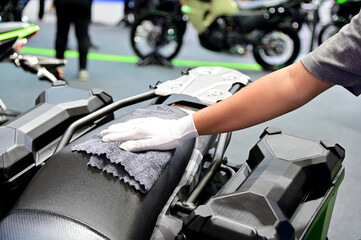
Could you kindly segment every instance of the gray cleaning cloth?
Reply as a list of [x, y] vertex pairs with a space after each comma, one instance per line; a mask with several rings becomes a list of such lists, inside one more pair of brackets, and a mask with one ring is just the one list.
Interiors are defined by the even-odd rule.
[[[83, 151], [91, 155], [88, 165], [97, 168], [118, 178], [143, 193], [149, 191], [160, 175], [164, 167], [172, 156], [173, 151], [149, 151], [134, 153], [125, 151], [119, 148], [120, 142], [102, 142], [100, 134], [96, 134], [90, 139], [72, 147], [72, 151]], [[165, 119], [174, 119], [176, 114], [167, 106], [160, 105], [155, 109], [138, 109], [130, 115], [129, 120], [144, 117], [157, 117]]]

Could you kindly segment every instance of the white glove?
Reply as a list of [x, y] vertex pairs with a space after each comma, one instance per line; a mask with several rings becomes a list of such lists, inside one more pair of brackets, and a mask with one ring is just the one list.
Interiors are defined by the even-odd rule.
[[106, 130], [101, 131], [102, 141], [106, 142], [113, 141], [118, 141], [123, 142], [119, 147], [125, 150], [134, 152], [146, 150], [167, 150], [175, 148], [181, 144], [182, 140], [197, 137], [198, 133], [194, 125], [193, 119], [191, 115], [188, 115], [177, 120], [169, 120], [153, 117], [136, 119], [125, 122], [112, 125]]

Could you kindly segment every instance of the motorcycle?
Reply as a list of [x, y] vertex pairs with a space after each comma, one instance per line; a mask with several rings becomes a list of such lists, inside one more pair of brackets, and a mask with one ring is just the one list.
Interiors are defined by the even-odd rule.
[[[67, 61], [58, 59], [41, 57], [37, 56], [23, 55], [19, 54], [22, 47], [26, 44], [28, 40], [36, 34], [40, 27], [34, 24], [18, 22], [0, 22], [0, 62], [11, 62], [17, 67], [21, 68], [26, 71], [37, 75], [40, 80], [45, 80], [54, 83], [60, 80], [65, 81], [58, 70], [59, 67], [65, 65]], [[1, 125], [21, 114], [19, 111], [8, 109], [4, 102], [0, 98], [0, 125]]]
[[[8, 196], [0, 199], [0, 217], [9, 210], [30, 179], [41, 166], [54, 152], [57, 143], [68, 126], [76, 120], [112, 102], [112, 98], [104, 92], [98, 89], [95, 89], [91, 91], [70, 87], [65, 80], [61, 77], [58, 67], [63, 65], [67, 62], [63, 60], [27, 55], [18, 54], [22, 46], [39, 30], [39, 26], [34, 24], [18, 22], [5, 22], [0, 24], [0, 62], [12, 62], [18, 67], [26, 71], [37, 75], [40, 80], [45, 80], [51, 82], [52, 86], [40, 94], [36, 100], [33, 108], [23, 113], [13, 110], [9, 110], [4, 103], [0, 100], [0, 132], [3, 138], [0, 149], [1, 169], [1, 187], [2, 196]], [[99, 123], [95, 123], [83, 129], [77, 133], [80, 136], [99, 124], [111, 119], [111, 115], [107, 118], [99, 119]]]
[[332, 7], [331, 8], [330, 13], [331, 17], [331, 21], [322, 27], [320, 31], [318, 39], [318, 43], [319, 45], [337, 33], [338, 33], [341, 28], [350, 22], [352, 18], [360, 12], [361, 5], [361, 1], [352, 1], [336, 0]]
[[[7, 239], [261, 239], [325, 239], [338, 189], [344, 176], [344, 150], [339, 144], [329, 141], [314, 141], [289, 135], [274, 127], [269, 127], [260, 135], [260, 139], [250, 151], [249, 156], [244, 164], [236, 165], [228, 163], [225, 152], [232, 138], [232, 133], [202, 136], [185, 141], [182, 145], [168, 152], [150, 151], [131, 155], [131, 162], [143, 157], [147, 154], [154, 154], [156, 162], [164, 153], [169, 157], [154, 183], [145, 193], [131, 185], [129, 179], [121, 181], [117, 176], [87, 165], [94, 155], [73, 149], [82, 144], [94, 141], [101, 130], [113, 124], [139, 116], [139, 112], [130, 112], [117, 119], [108, 119], [113, 112], [134, 104], [148, 102], [139, 111], [144, 114], [159, 114], [163, 108], [173, 118], [180, 118], [224, 99], [251, 83], [249, 77], [236, 70], [218, 67], [198, 67], [187, 71], [178, 78], [158, 83], [149, 91], [110, 103], [111, 97], [100, 90], [84, 91], [63, 85], [53, 86], [38, 97], [40, 104], [0, 127], [1, 189], [1, 206], [0, 239]], [[143, 173], [151, 172], [152, 168], [146, 168]]]
[[127, 26], [129, 26], [134, 23], [137, 17], [138, 17], [144, 14], [143, 13], [148, 11], [154, 6], [153, 1], [148, 1], [136, 0], [138, 1], [132, 0], [125, 0], [124, 2], [124, 6], [123, 17], [118, 24], [119, 25], [123, 23]]
[[153, 61], [158, 61], [170, 67], [170, 60], [176, 56], [181, 48], [186, 27], [186, 22], [190, 21], [198, 33], [201, 46], [211, 51], [224, 52], [231, 54], [243, 55], [251, 50], [255, 59], [265, 70], [276, 70], [294, 62], [300, 52], [300, 40], [297, 32], [301, 23], [297, 25], [291, 23], [298, 21], [298, 9], [302, 3], [298, 0], [286, 2], [282, 1], [273, 1], [269, 3], [261, 1], [241, 3], [233, 0], [222, 1], [218, 0], [207, 1], [195, 0], [185, 1], [162, 1], [156, 10], [142, 17], [132, 25], [130, 36], [131, 45], [135, 53], [141, 60], [140, 64], [147, 64]]

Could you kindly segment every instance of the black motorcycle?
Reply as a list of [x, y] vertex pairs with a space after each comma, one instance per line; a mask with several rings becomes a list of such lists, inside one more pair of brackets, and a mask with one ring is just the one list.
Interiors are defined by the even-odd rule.
[[152, 11], [139, 19], [132, 27], [130, 40], [133, 49], [144, 65], [156, 59], [167, 65], [171, 65], [169, 61], [175, 57], [181, 48], [187, 21], [191, 22], [198, 32], [201, 45], [208, 50], [233, 54], [242, 55], [249, 51], [253, 52], [255, 60], [266, 70], [275, 70], [293, 63], [300, 51], [300, 42], [298, 31], [302, 23], [299, 14], [300, 1], [273, 1], [269, 4], [262, 1], [248, 2], [242, 3], [230, 0], [215, 0], [209, 1], [190, 0], [186, 1], [161, 1], [157, 11]]
[[[36, 98], [34, 107], [25, 112], [21, 112], [8, 109], [0, 98], [0, 135], [2, 139], [0, 146], [1, 171], [0, 182], [0, 191], [2, 196], [7, 196], [0, 199], [0, 214], [1, 218], [9, 210], [35, 173], [54, 152], [57, 144], [68, 126], [74, 121], [112, 102], [112, 98], [100, 90], [89, 91], [75, 88], [68, 86], [66, 81], [62, 78], [57, 68], [64, 65], [66, 61], [58, 59], [18, 54], [21, 48], [39, 29], [38, 25], [20, 22], [0, 22], [0, 62], [11, 62], [21, 69], [34, 74], [41, 80], [45, 80], [52, 83], [51, 87], [43, 92]], [[75, 134], [80, 136], [104, 121], [93, 123]], [[107, 119], [112, 119], [111, 115]]]
[[[250, 83], [249, 77], [236, 70], [218, 67], [200, 67], [189, 70], [176, 79], [157, 84], [150, 91], [113, 102], [111, 97], [99, 89], [83, 90], [70, 87], [62, 81], [55, 82], [53, 86], [39, 95], [36, 106], [0, 127], [0, 219], [0, 239], [8, 240], [13, 239], [130, 239], [326, 239], [327, 233], [338, 189], [344, 176], [344, 150], [339, 144], [329, 141], [312, 141], [283, 133], [280, 129], [269, 127], [260, 135], [260, 139], [250, 151], [247, 161], [240, 165], [228, 163], [225, 153], [231, 139], [231, 133], [202, 136], [184, 141], [182, 145], [170, 151], [149, 151], [136, 154], [122, 151], [117, 143], [102, 144], [98, 133], [113, 124], [142, 116], [161, 116], [165, 118], [177, 119], [225, 99]], [[103, 150], [108, 149], [117, 156], [127, 154], [128, 162], [140, 161], [141, 165], [133, 166], [133, 170], [144, 170], [135, 176], [124, 163], [109, 162], [105, 153], [100, 154], [93, 149]], [[122, 108], [147, 101], [144, 106], [113, 120], [113, 112]], [[161, 168], [143, 167], [150, 163], [158, 164], [161, 159], [164, 163]], [[152, 185], [148, 185], [153, 169], [159, 169]], [[94, 159], [100, 164], [91, 164]], [[146, 184], [139, 178], [147, 180]]]
[[[38, 79], [47, 81], [52, 83], [56, 83], [60, 80], [65, 81], [58, 70], [58, 68], [66, 64], [66, 60], [29, 55], [25, 55], [19, 54], [22, 47], [27, 43], [30, 38], [36, 34], [39, 29], [39, 26], [30, 23], [16, 22], [0, 22], [0, 62], [12, 62], [16, 67], [21, 68], [26, 71], [37, 75]], [[0, 98], [0, 125], [1, 125], [21, 114], [19, 111], [8, 109], [3, 101]]]

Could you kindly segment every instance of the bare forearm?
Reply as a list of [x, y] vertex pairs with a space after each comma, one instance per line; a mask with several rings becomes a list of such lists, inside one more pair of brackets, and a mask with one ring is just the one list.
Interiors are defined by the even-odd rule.
[[196, 127], [200, 135], [217, 133], [237, 130], [242, 129], [261, 123], [279, 116], [295, 109], [303, 105], [328, 88], [333, 86], [316, 78], [312, 75], [303, 67], [302, 63], [299, 62], [291, 66], [267, 75], [259, 79], [250, 85], [244, 88], [236, 94], [229, 98], [219, 103], [204, 109], [194, 114], [193, 119]]

